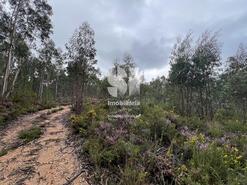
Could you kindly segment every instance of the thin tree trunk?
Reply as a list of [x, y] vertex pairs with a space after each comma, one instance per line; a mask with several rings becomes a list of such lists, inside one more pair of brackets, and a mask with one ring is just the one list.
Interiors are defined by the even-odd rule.
[[82, 113], [82, 102], [83, 104], [82, 97], [82, 86], [79, 79], [79, 81], [78, 81], [77, 79], [77, 83], [76, 96], [75, 109], [75, 113], [79, 115], [80, 114]]
[[214, 116], [213, 109], [212, 95], [211, 83], [210, 85], [209, 83], [209, 110], [210, 120], [212, 120]]
[[58, 75], [56, 78], [55, 92], [55, 98], [57, 101], [58, 91]]
[[16, 73], [13, 81], [12, 84], [10, 91], [7, 93], [6, 98], [8, 98], [13, 91], [17, 80], [18, 76], [20, 72], [21, 68], [18, 68], [17, 72]]
[[43, 88], [44, 84], [43, 86], [44, 78], [44, 74], [42, 71], [40, 84], [39, 91], [39, 98], [40, 102], [42, 102], [43, 92]]
[[243, 112], [242, 110], [243, 118], [243, 122], [246, 122], [246, 100], [245, 98], [242, 102]]
[[4, 97], [7, 90], [8, 84], [8, 80], [10, 72], [10, 68], [12, 60], [12, 49], [10, 49], [8, 56], [8, 61], [6, 67], [4, 78], [2, 92], [2, 97]]
[[201, 87], [200, 89], [200, 93], [199, 91], [200, 99], [200, 117], [203, 118], [204, 117], [204, 113], [203, 102], [203, 92]]
[[183, 87], [180, 87], [181, 101], [181, 114], [184, 115], [185, 104], [184, 103], [184, 94]]

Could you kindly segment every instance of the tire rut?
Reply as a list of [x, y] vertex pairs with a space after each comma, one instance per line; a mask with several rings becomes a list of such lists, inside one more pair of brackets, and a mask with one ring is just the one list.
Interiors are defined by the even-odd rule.
[[[22, 185], [20, 184], [31, 185], [62, 185], [66, 183], [68, 178], [72, 177], [80, 171], [80, 163], [74, 151], [73, 143], [69, 142], [70, 130], [63, 124], [65, 116], [69, 114], [69, 107], [64, 107], [64, 110], [49, 115], [46, 120], [41, 120], [40, 122], [36, 122], [37, 125], [42, 126], [44, 131], [40, 138], [10, 151], [5, 155], [0, 158], [0, 185], [11, 185], [15, 184]], [[17, 136], [21, 128], [27, 128], [32, 126], [33, 121], [45, 112], [42, 111], [34, 115], [27, 116], [19, 120], [17, 128], [11, 127], [7, 130], [5, 135], [0, 139], [1, 143], [8, 144], [14, 143], [18, 140]], [[87, 185], [87, 184], [84, 178], [85, 174], [81, 174], [72, 184], [77, 185]], [[7, 133], [12, 133], [12, 140], [11, 140]]]

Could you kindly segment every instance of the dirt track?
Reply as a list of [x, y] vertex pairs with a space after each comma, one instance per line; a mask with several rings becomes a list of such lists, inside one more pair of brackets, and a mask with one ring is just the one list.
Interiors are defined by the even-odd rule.
[[[28, 185], [62, 185], [67, 182], [68, 179], [76, 175], [80, 170], [79, 162], [75, 153], [73, 145], [69, 138], [69, 130], [64, 124], [64, 118], [69, 112], [69, 107], [63, 107], [64, 109], [46, 116], [47, 110], [38, 112], [34, 114], [25, 116], [19, 119], [13, 123], [7, 128], [0, 133], [0, 151], [5, 148], [10, 148], [7, 154], [1, 157], [0, 158], [0, 185], [13, 185], [17, 184], [19, 185], [23, 184]], [[22, 130], [32, 127], [34, 125], [42, 127], [43, 133], [40, 138], [24, 145], [18, 140], [18, 133]], [[87, 185], [83, 177], [86, 174], [82, 174], [71, 184], [78, 185]]]

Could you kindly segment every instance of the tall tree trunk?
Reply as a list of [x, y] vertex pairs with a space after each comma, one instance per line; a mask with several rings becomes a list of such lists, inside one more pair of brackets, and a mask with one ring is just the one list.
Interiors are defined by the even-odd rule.
[[185, 110], [184, 112], [185, 108], [184, 95], [183, 87], [180, 87], [181, 103], [181, 114], [184, 115], [184, 114]]
[[11, 26], [11, 31], [9, 36], [10, 41], [10, 45], [8, 53], [8, 58], [6, 67], [5, 72], [3, 84], [2, 93], [2, 97], [5, 98], [5, 95], [7, 91], [8, 87], [8, 80], [10, 72], [11, 62], [12, 64], [13, 54], [14, 44], [16, 33], [16, 27], [17, 19], [19, 12], [19, 10], [21, 6], [22, 0], [19, 0], [19, 2], [16, 6], [11, 17], [10, 28]]
[[10, 72], [10, 68], [12, 61], [12, 46], [9, 47], [11, 47], [8, 54], [8, 61], [6, 67], [4, 78], [2, 91], [2, 95], [3, 99], [5, 96], [6, 91], [7, 93], [8, 84], [8, 80]]
[[43, 85], [44, 82], [44, 72], [42, 71], [40, 83], [39, 92], [39, 101], [42, 102], [43, 92], [44, 83]]
[[246, 99], [243, 99], [242, 103], [243, 111], [242, 110], [243, 118], [243, 122], [245, 123], [247, 119], [246, 116]]
[[79, 115], [80, 114], [82, 113], [82, 106], [83, 102], [82, 97], [83, 99], [82, 94], [82, 83], [81, 85], [80, 80], [77, 80], [77, 86], [76, 93], [75, 108], [75, 113]]
[[11, 88], [8, 92], [6, 96], [7, 99], [13, 91], [17, 80], [18, 76], [20, 72], [21, 68], [18, 68], [17, 72], [16, 73], [13, 81], [12, 84]]
[[58, 91], [58, 75], [56, 78], [55, 91], [55, 98], [57, 101]]
[[209, 85], [209, 116], [210, 120], [212, 120], [214, 116], [213, 109], [212, 94], [212, 90], [210, 82]]
[[200, 100], [200, 117], [203, 118], [204, 118], [204, 112], [203, 99], [203, 90], [204, 89], [200, 88], [199, 96]]

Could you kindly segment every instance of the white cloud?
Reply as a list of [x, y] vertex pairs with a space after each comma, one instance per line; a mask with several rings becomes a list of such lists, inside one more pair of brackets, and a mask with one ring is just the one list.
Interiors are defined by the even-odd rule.
[[144, 70], [144, 77], [145, 81], [149, 82], [158, 77], [159, 77], [163, 76], [168, 77], [169, 72], [170, 68], [170, 65], [166, 65], [160, 68], [158, 68], [148, 69]]

